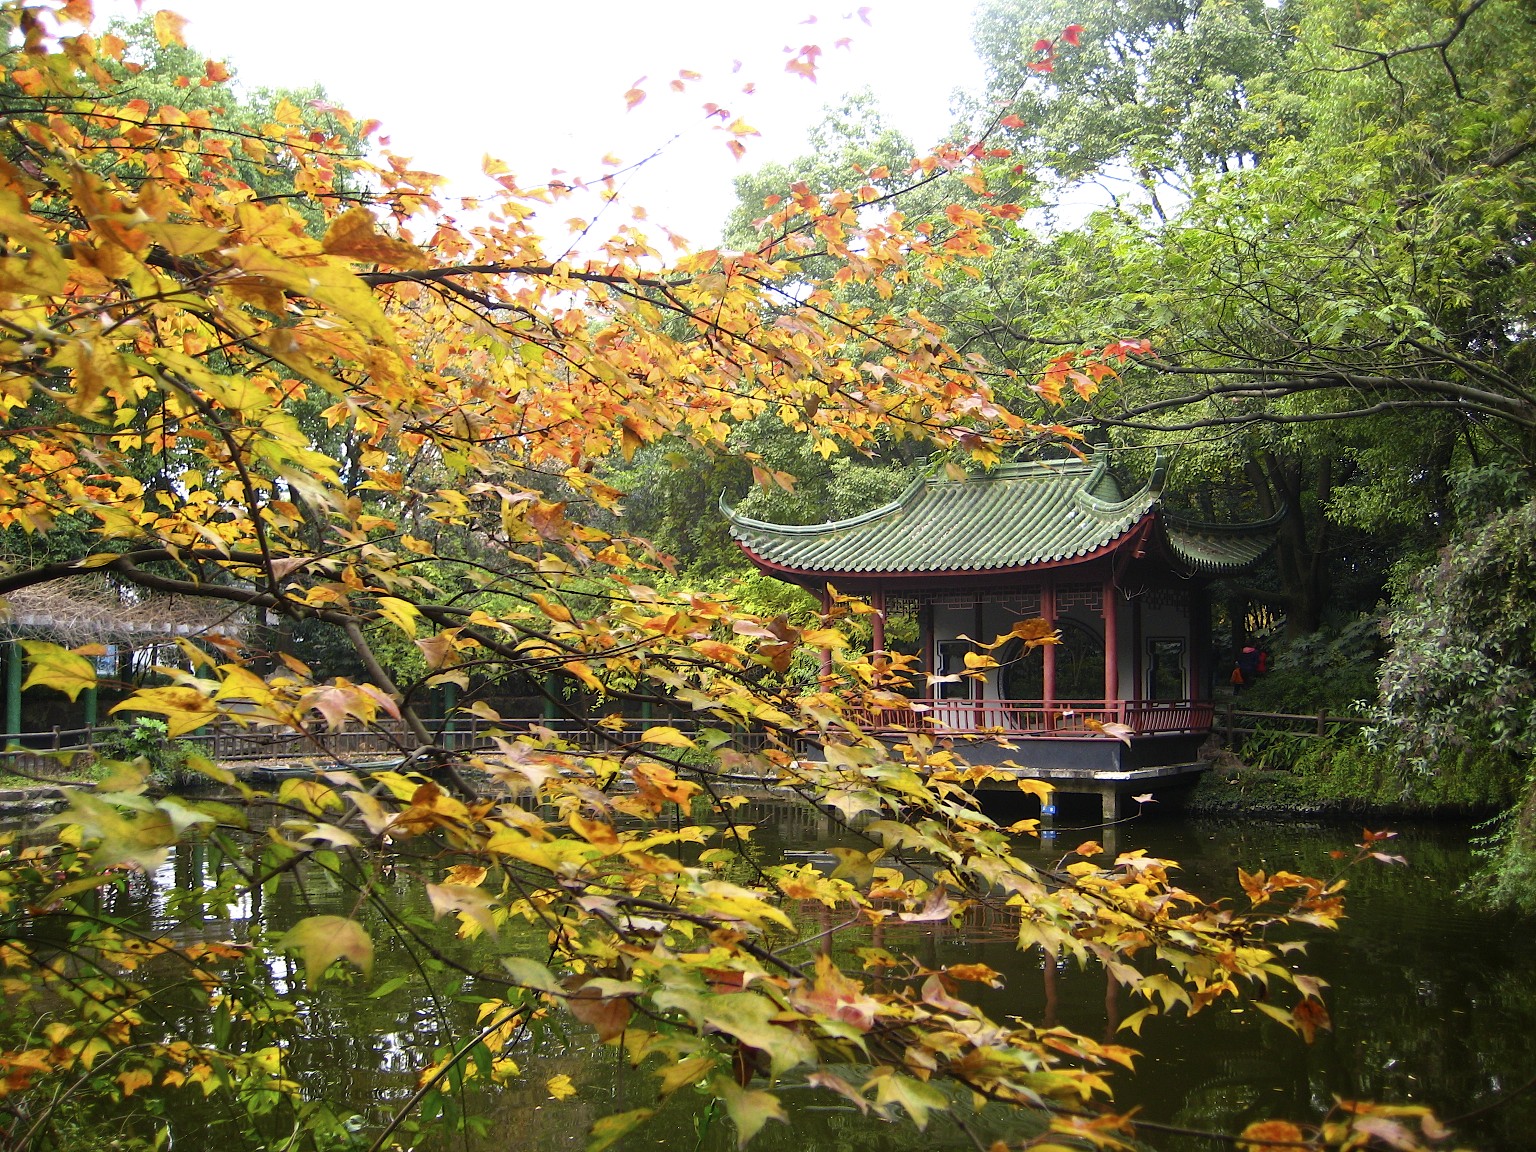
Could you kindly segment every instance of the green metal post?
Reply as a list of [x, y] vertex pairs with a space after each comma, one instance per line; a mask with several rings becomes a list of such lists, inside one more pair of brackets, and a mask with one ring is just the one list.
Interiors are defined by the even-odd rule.
[[98, 688], [94, 686], [86, 689], [83, 694], [84, 704], [84, 722], [86, 727], [94, 728], [98, 721]]
[[19, 644], [15, 639], [6, 644], [5, 657], [5, 704], [4, 709], [5, 731], [8, 735], [17, 735], [21, 732], [22, 652]]
[[556, 697], [560, 687], [560, 678], [556, 673], [552, 672], [547, 675], [545, 686], [545, 700], [543, 714], [543, 718], [547, 720], [553, 720], [557, 718]]
[[451, 682], [446, 682], [443, 686], [443, 735], [448, 747], [453, 747], [454, 723], [453, 715], [457, 707], [457, 685]]

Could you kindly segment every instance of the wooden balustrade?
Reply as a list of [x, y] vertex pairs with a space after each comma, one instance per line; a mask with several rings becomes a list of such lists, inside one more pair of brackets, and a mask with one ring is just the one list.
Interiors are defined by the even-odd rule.
[[903, 707], [851, 710], [850, 718], [876, 731], [920, 730], [965, 734], [1016, 734], [1032, 736], [1089, 736], [1098, 734], [1093, 724], [1125, 724], [1137, 735], [1201, 733], [1210, 730], [1215, 710], [1211, 703], [1185, 700], [1164, 702], [1131, 702], [1092, 700], [1053, 701], [1048, 708], [1043, 700], [982, 699], [915, 699]]

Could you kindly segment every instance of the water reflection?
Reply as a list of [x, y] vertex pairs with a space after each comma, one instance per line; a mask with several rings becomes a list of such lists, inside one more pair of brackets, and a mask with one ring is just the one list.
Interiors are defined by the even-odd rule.
[[[956, 928], [898, 924], [848, 926], [842, 913], [816, 905], [804, 910], [804, 948], [851, 960], [857, 947], [877, 947], [935, 964], [962, 959], [1001, 971], [1004, 987], [980, 994], [981, 1006], [996, 1017], [1017, 1016], [1134, 1046], [1146, 1053], [1135, 1073], [1114, 1074], [1117, 1105], [1166, 1124], [1231, 1131], [1264, 1116], [1314, 1117], [1337, 1096], [1422, 1101], [1448, 1117], [1472, 1110], [1536, 1075], [1536, 985], [1530, 966], [1531, 924], [1473, 911], [1452, 896], [1471, 868], [1465, 829], [1413, 826], [1397, 842], [1410, 866], [1361, 869], [1349, 882], [1350, 918], [1340, 933], [1316, 932], [1300, 965], [1326, 979], [1334, 1029], [1309, 1046], [1255, 1009], [1220, 1003], [1191, 1019], [1148, 1017], [1137, 1039], [1118, 1025], [1139, 1006], [1102, 969], [1017, 951], [1015, 926], [1003, 909], [978, 909]], [[405, 936], [380, 919], [368, 923], [378, 950], [373, 980], [328, 985], [323, 997], [305, 994], [297, 967], [283, 955], [263, 956], [264, 976], [300, 1013], [285, 1040], [285, 1067], [308, 1091], [358, 1113], [375, 1132], [412, 1092], [425, 1055], [463, 1035], [474, 1021], [476, 996], [501, 991], [436, 973]], [[591, 1045], [589, 1033], [553, 1013], [514, 1054], [524, 1078], [468, 1098], [465, 1105], [487, 1126], [479, 1136], [424, 1141], [422, 1148], [553, 1150], [582, 1146], [587, 1125], [603, 1113], [655, 1103], [655, 1077], [627, 1066], [618, 1050]], [[1096, 839], [1112, 852], [1133, 846], [1182, 861], [1184, 885], [1204, 895], [1241, 896], [1236, 865], [1328, 875], [1338, 866], [1328, 853], [1358, 837], [1348, 827], [1197, 823], [1165, 820], [1107, 830], [1060, 828], [1054, 836], [1021, 845], [1021, 855], [1051, 867], [1083, 839]], [[131, 876], [100, 893], [101, 911], [185, 941], [248, 940], [256, 931], [281, 932], [304, 915], [354, 913], [356, 893], [312, 885], [301, 891], [287, 874], [262, 893], [245, 891], [229, 905], [186, 914], [169, 901], [169, 891], [217, 887], [222, 858], [204, 843], [184, 846], [151, 876]], [[940, 1121], [926, 1133], [857, 1116], [813, 1094], [793, 1094], [795, 1123], [788, 1129], [770, 1125], [754, 1144], [761, 1152], [966, 1147], [968, 1139]], [[758, 828], [745, 853], [767, 864], [791, 856], [833, 863], [832, 847], [864, 846], [805, 809], [758, 800], [737, 811], [737, 821]], [[720, 1152], [735, 1146], [728, 1124], [685, 1089], [623, 1147], [683, 1147]], [[1493, 1150], [1528, 1148], [1536, 1100], [1523, 1098], [1459, 1133], [1465, 1143]], [[404, 862], [390, 884], [400, 915], [421, 914]], [[208, 1039], [214, 1026], [188, 1004], [176, 1025], [188, 1039]], [[569, 1076], [579, 1095], [561, 1103], [551, 1100], [543, 1084], [557, 1073]], [[1160, 1139], [1160, 1148], [1204, 1147]]]
[[[1191, 1018], [1149, 1017], [1137, 1038], [1117, 1025], [1137, 1007], [1099, 966], [1044, 961], [1038, 951], [1019, 954], [1005, 925], [974, 922], [907, 940], [905, 950], [930, 962], [936, 957], [983, 962], [1006, 974], [1005, 988], [982, 996], [982, 1005], [994, 1015], [1014, 1015], [1133, 1045], [1145, 1053], [1135, 1074], [1115, 1073], [1117, 1103], [1167, 1124], [1232, 1131], [1266, 1116], [1316, 1117], [1338, 1096], [1427, 1103], [1447, 1118], [1469, 1112], [1536, 1077], [1536, 979], [1530, 966], [1532, 923], [1514, 917], [1481, 913], [1455, 897], [1472, 869], [1468, 828], [1443, 824], [1405, 827], [1391, 850], [1409, 858], [1408, 867], [1360, 867], [1349, 877], [1349, 917], [1340, 931], [1307, 933], [1308, 951], [1292, 965], [1324, 978], [1335, 1029], [1309, 1046], [1256, 1009], [1219, 1004]], [[1082, 839], [1096, 839], [1111, 852], [1137, 846], [1181, 862], [1183, 886], [1209, 896], [1227, 895], [1247, 907], [1236, 877], [1237, 866], [1330, 876], [1339, 865], [1329, 854], [1360, 839], [1358, 829], [1340, 825], [1222, 824], [1149, 819], [1109, 830], [1063, 829], [1021, 853], [1039, 865], [1053, 866]], [[1468, 1144], [1489, 1149], [1529, 1149], [1536, 1118], [1536, 1099], [1521, 1098], [1469, 1124], [1457, 1135]], [[1162, 1148], [1203, 1147], [1201, 1142], [1158, 1141]]]
[[[1315, 933], [1306, 956], [1294, 965], [1326, 978], [1334, 1029], [1308, 1046], [1254, 1010], [1218, 1006], [1190, 1020], [1149, 1019], [1138, 1044], [1151, 1058], [1117, 1088], [1118, 1103], [1139, 1105], [1148, 1117], [1182, 1125], [1232, 1129], [1267, 1114], [1314, 1115], [1336, 1096], [1427, 1102], [1448, 1118], [1468, 1111], [1536, 1075], [1536, 984], [1529, 966], [1531, 924], [1510, 917], [1481, 915], [1453, 898], [1471, 867], [1465, 828], [1425, 826], [1406, 829], [1393, 850], [1408, 856], [1407, 868], [1373, 867], [1351, 874], [1349, 917], [1340, 933]], [[1330, 875], [1336, 864], [1327, 853], [1357, 837], [1350, 828], [1177, 824], [1148, 824], [1143, 839], [1151, 852], [1181, 860], [1186, 886], [1206, 894], [1236, 893], [1235, 865]], [[1039, 1004], [1043, 1013], [1057, 1002], [1063, 1024], [1092, 1034], [1094, 1021], [1106, 1019], [1097, 973], [1071, 968], [1049, 978]], [[1461, 1138], [1484, 1148], [1527, 1148], [1536, 1105], [1522, 1099], [1467, 1128]]]

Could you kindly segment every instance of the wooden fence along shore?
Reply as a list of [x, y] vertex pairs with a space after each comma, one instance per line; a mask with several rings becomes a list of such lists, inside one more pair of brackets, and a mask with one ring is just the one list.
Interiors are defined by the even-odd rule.
[[1363, 727], [1371, 722], [1365, 718], [1354, 716], [1332, 716], [1322, 712], [1315, 714], [1295, 714], [1273, 713], [1239, 710], [1230, 705], [1216, 709], [1212, 730], [1228, 739], [1261, 733], [1283, 733], [1301, 736], [1326, 737], [1341, 729]]
[[[319, 730], [301, 733], [288, 730], [248, 728], [229, 723], [212, 725], [177, 738], [176, 742], [217, 763], [231, 765], [304, 759], [346, 761], [360, 756], [401, 757], [415, 750], [420, 743], [401, 720], [384, 719], [368, 726], [350, 725], [338, 731]], [[43, 776], [62, 774], [68, 755], [93, 752], [99, 745], [123, 734], [119, 725], [98, 725], [76, 728], [0, 735], [0, 770]], [[505, 719], [493, 727], [514, 734], [537, 727], [552, 730], [569, 743], [594, 751], [639, 744], [646, 728], [665, 724], [691, 733], [697, 726], [685, 719], [630, 720], [623, 729], [599, 729], [583, 721], [535, 719], [529, 720]], [[446, 721], [428, 722], [427, 727], [438, 746], [457, 751], [494, 747], [487, 730], [494, 726], [480, 717], [468, 715]], [[739, 749], [761, 747], [766, 741], [761, 733], [739, 733], [732, 744]]]
[[[215, 763], [231, 764], [316, 758], [342, 761], [360, 756], [403, 756], [419, 744], [400, 721], [386, 719], [369, 726], [349, 726], [339, 731], [296, 732], [247, 728], [234, 724], [212, 725], [178, 739]], [[45, 777], [63, 772], [65, 754], [92, 752], [97, 745], [123, 733], [119, 725], [98, 725], [76, 728], [0, 735], [0, 772], [16, 771]], [[1264, 731], [1317, 738], [1369, 723], [1361, 717], [1257, 712], [1228, 707], [1215, 709], [1211, 729], [1229, 741]], [[594, 749], [639, 744], [646, 728], [662, 723], [689, 732], [696, 726], [687, 719], [632, 720], [621, 730], [599, 733], [580, 721], [507, 719], [496, 727], [513, 732], [537, 726], [552, 729], [575, 745]], [[454, 750], [491, 747], [487, 722], [473, 715], [427, 725], [440, 746]], [[743, 732], [734, 744], [761, 747], [763, 735]]]

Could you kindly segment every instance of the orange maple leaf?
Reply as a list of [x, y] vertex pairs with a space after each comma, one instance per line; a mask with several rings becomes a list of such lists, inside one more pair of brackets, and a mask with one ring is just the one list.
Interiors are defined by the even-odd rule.
[[1251, 1124], [1242, 1132], [1239, 1147], [1243, 1152], [1289, 1152], [1305, 1142], [1304, 1134], [1298, 1126], [1287, 1121], [1270, 1120]]
[[807, 45], [802, 47], [799, 53], [792, 59], [786, 63], [785, 70], [798, 74], [814, 82], [816, 81], [816, 59], [821, 53], [821, 48], [816, 45]]

